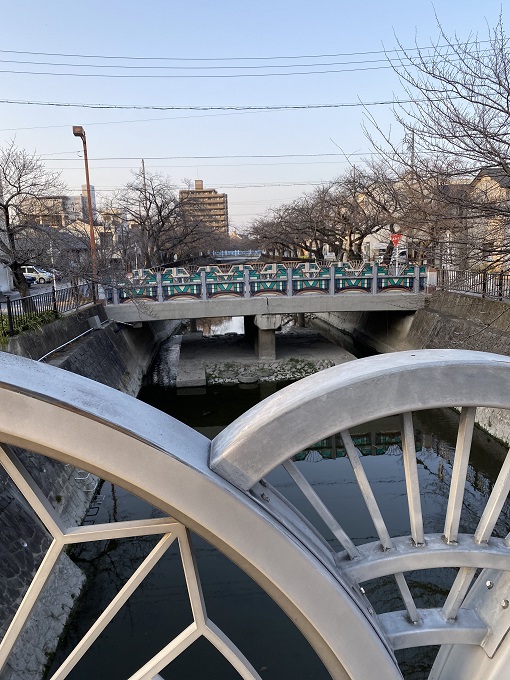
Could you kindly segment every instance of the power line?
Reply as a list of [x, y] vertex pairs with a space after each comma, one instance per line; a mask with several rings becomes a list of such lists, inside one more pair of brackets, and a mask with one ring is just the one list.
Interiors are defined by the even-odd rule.
[[277, 72], [273, 73], [208, 74], [187, 74], [183, 75], [171, 74], [110, 74], [80, 73], [70, 72], [66, 73], [45, 71], [32, 71], [1, 69], [0, 73], [22, 75], [52, 76], [61, 77], [91, 78], [126, 79], [195, 79], [199, 78], [208, 79], [256, 78], [281, 77], [355, 72], [374, 70], [379, 70], [394, 69], [390, 64], [386, 66], [358, 67], [345, 69], [331, 69], [311, 71], [298, 71], [286, 73]]
[[[247, 111], [232, 111], [234, 112], [214, 113], [201, 115], [179, 116], [164, 117], [137, 119], [133, 119], [116, 121], [86, 122], [81, 124], [87, 128], [91, 126], [106, 125], [117, 125], [135, 123], [142, 123], [159, 121], [195, 119], [209, 117], [216, 117], [248, 114], [253, 112]], [[20, 131], [27, 130], [68, 128], [69, 124], [61, 125], [54, 125], [36, 126], [0, 129], [0, 132]], [[258, 111], [257, 113], [269, 113], [272, 111]]]
[[[144, 155], [144, 160], [200, 160], [223, 159], [242, 159], [246, 158], [251, 159], [262, 158], [260, 159], [273, 158], [305, 158], [328, 157], [341, 157], [359, 155], [366, 155], [360, 152], [349, 154], [334, 152], [328, 152], [326, 153], [281, 154], [264, 154], [222, 155], [188, 156], [177, 156], [151, 157]], [[140, 161], [140, 155], [133, 157], [100, 157], [94, 158], [90, 157], [88, 161], [106, 161], [119, 160]], [[43, 155], [40, 160], [65, 162], [70, 161], [74, 162], [77, 159], [69, 158], [45, 158]]]
[[[442, 45], [431, 45], [424, 47], [400, 48], [341, 53], [293, 55], [254, 57], [149, 57], [146, 56], [139, 57], [124, 55], [107, 55], [87, 54], [36, 52], [32, 51], [10, 50], [0, 49], [0, 53], [8, 54], [53, 57], [77, 58], [94, 59], [122, 59], [130, 61], [188, 61], [192, 62], [197, 61], [201, 62], [222, 61], [256, 61], [267, 60], [332, 58], [384, 54], [405, 54], [409, 52], [432, 50], [451, 48], [449, 44]], [[473, 44], [484, 44], [490, 41], [476, 41], [461, 43], [466, 46]]]
[[[31, 66], [50, 66], [73, 67], [88, 69], [108, 69], [141, 70], [147, 71], [162, 70], [186, 71], [191, 70], [198, 71], [213, 70], [217, 71], [226, 70], [256, 70], [274, 68], [282, 69], [313, 68], [327, 66], [357, 66], [367, 64], [378, 64], [383, 63], [388, 69], [388, 62], [394, 61], [399, 65], [413, 65], [412, 58], [405, 56], [391, 59], [386, 53], [383, 58], [369, 59], [291, 64], [280, 64], [274, 63], [255, 65], [245, 65], [241, 64], [231, 65], [142, 65], [120, 64], [94, 64], [67, 62], [41, 61], [6, 59], [0, 59], [0, 64], [11, 64]], [[437, 53], [421, 54], [421, 58], [428, 60], [437, 55]], [[441, 57], [450, 57], [456, 54], [453, 52], [441, 52]], [[25, 71], [15, 71], [23, 73]]]
[[[338, 159], [333, 161], [294, 161], [270, 163], [247, 163], [225, 164], [199, 164], [199, 168], [217, 168], [219, 169], [237, 167], [273, 167], [285, 165], [297, 166], [320, 165], [332, 164], [332, 166], [350, 162], [344, 159]], [[195, 169], [198, 164], [186, 165], [173, 165], [150, 165], [154, 169], [167, 168], [176, 169]], [[135, 166], [132, 164], [121, 166], [94, 166], [94, 171], [107, 170], [118, 170], [131, 169]], [[78, 166], [74, 167], [66, 167], [64, 171], [78, 171], [83, 172], [83, 166]], [[365, 155], [374, 155], [373, 151], [366, 154], [351, 154], [358, 156]], [[144, 160], [149, 160], [144, 156]], [[139, 163], [140, 158], [136, 159]]]
[[[275, 64], [253, 65], [201, 66], [151, 66], [129, 65], [95, 64], [90, 64], [62, 62], [32, 61], [10, 60], [0, 59], [0, 63], [9, 64], [47, 66], [59, 66], [95, 69], [104, 69], [109, 68], [131, 70], [238, 70], [257, 69], [280, 68], [278, 69], [313, 68], [323, 66], [331, 66], [354, 65], [382, 63], [387, 64], [388, 58], [384, 59], [364, 60], [354, 60], [342, 62], [322, 62], [295, 64]], [[24, 71], [15, 71], [17, 72], [24, 73]]]
[[[322, 109], [330, 109], [356, 107], [366, 107], [384, 105], [395, 105], [415, 103], [419, 103], [426, 100], [416, 99], [395, 99], [367, 102], [358, 101], [341, 103], [321, 104], [279, 105], [247, 106], [234, 106], [230, 105], [220, 106], [179, 106], [124, 104], [98, 104], [63, 102], [47, 102], [27, 100], [0, 99], [0, 104], [24, 105], [90, 109], [109, 110], [147, 110], [170, 111], [251, 111], [309, 110]], [[442, 101], [438, 99], [429, 101]]]
[[[263, 183], [254, 183], [218, 184], [215, 189], [255, 189], [275, 187], [311, 186], [322, 186], [328, 182], [315, 180], [313, 181], [291, 182], [281, 182], [277, 183], [273, 182]], [[121, 185], [106, 187], [94, 184], [94, 189], [98, 192], [112, 192], [126, 187]], [[80, 191], [81, 187], [70, 187], [70, 191]], [[184, 189], [187, 188], [183, 186]]]

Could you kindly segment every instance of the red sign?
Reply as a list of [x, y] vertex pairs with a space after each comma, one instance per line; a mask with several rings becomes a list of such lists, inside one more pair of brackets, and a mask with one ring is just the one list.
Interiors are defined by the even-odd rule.
[[390, 234], [390, 239], [394, 247], [397, 247], [402, 237], [402, 234]]

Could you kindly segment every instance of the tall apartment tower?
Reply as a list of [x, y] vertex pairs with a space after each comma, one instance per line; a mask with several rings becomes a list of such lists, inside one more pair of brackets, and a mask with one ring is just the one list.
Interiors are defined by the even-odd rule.
[[215, 189], [204, 189], [203, 180], [195, 180], [195, 188], [188, 190], [180, 190], [179, 196], [183, 211], [191, 218], [200, 221], [218, 231], [228, 235], [228, 209], [227, 194], [218, 193]]

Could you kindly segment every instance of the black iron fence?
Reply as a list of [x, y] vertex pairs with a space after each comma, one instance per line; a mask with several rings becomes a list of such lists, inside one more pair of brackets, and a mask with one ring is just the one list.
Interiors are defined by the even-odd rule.
[[7, 336], [15, 335], [20, 332], [34, 328], [52, 320], [61, 314], [75, 310], [93, 301], [93, 294], [92, 287], [86, 284], [70, 286], [23, 298], [12, 298], [7, 294], [4, 301], [0, 300], [0, 335]]
[[483, 297], [498, 299], [510, 299], [510, 274], [501, 272], [489, 272], [485, 271], [481, 272], [456, 270], [445, 270], [438, 270], [437, 287], [446, 290], [477, 294]]

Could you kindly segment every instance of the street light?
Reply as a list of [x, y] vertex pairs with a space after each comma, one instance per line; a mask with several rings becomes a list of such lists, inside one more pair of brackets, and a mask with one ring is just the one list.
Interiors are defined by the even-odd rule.
[[83, 147], [86, 179], [87, 199], [88, 206], [89, 226], [90, 245], [92, 268], [92, 281], [93, 301], [96, 302], [97, 268], [97, 259], [94, 229], [92, 206], [90, 183], [89, 176], [88, 161], [85, 130], [82, 126], [73, 126], [73, 136], [82, 138]]

